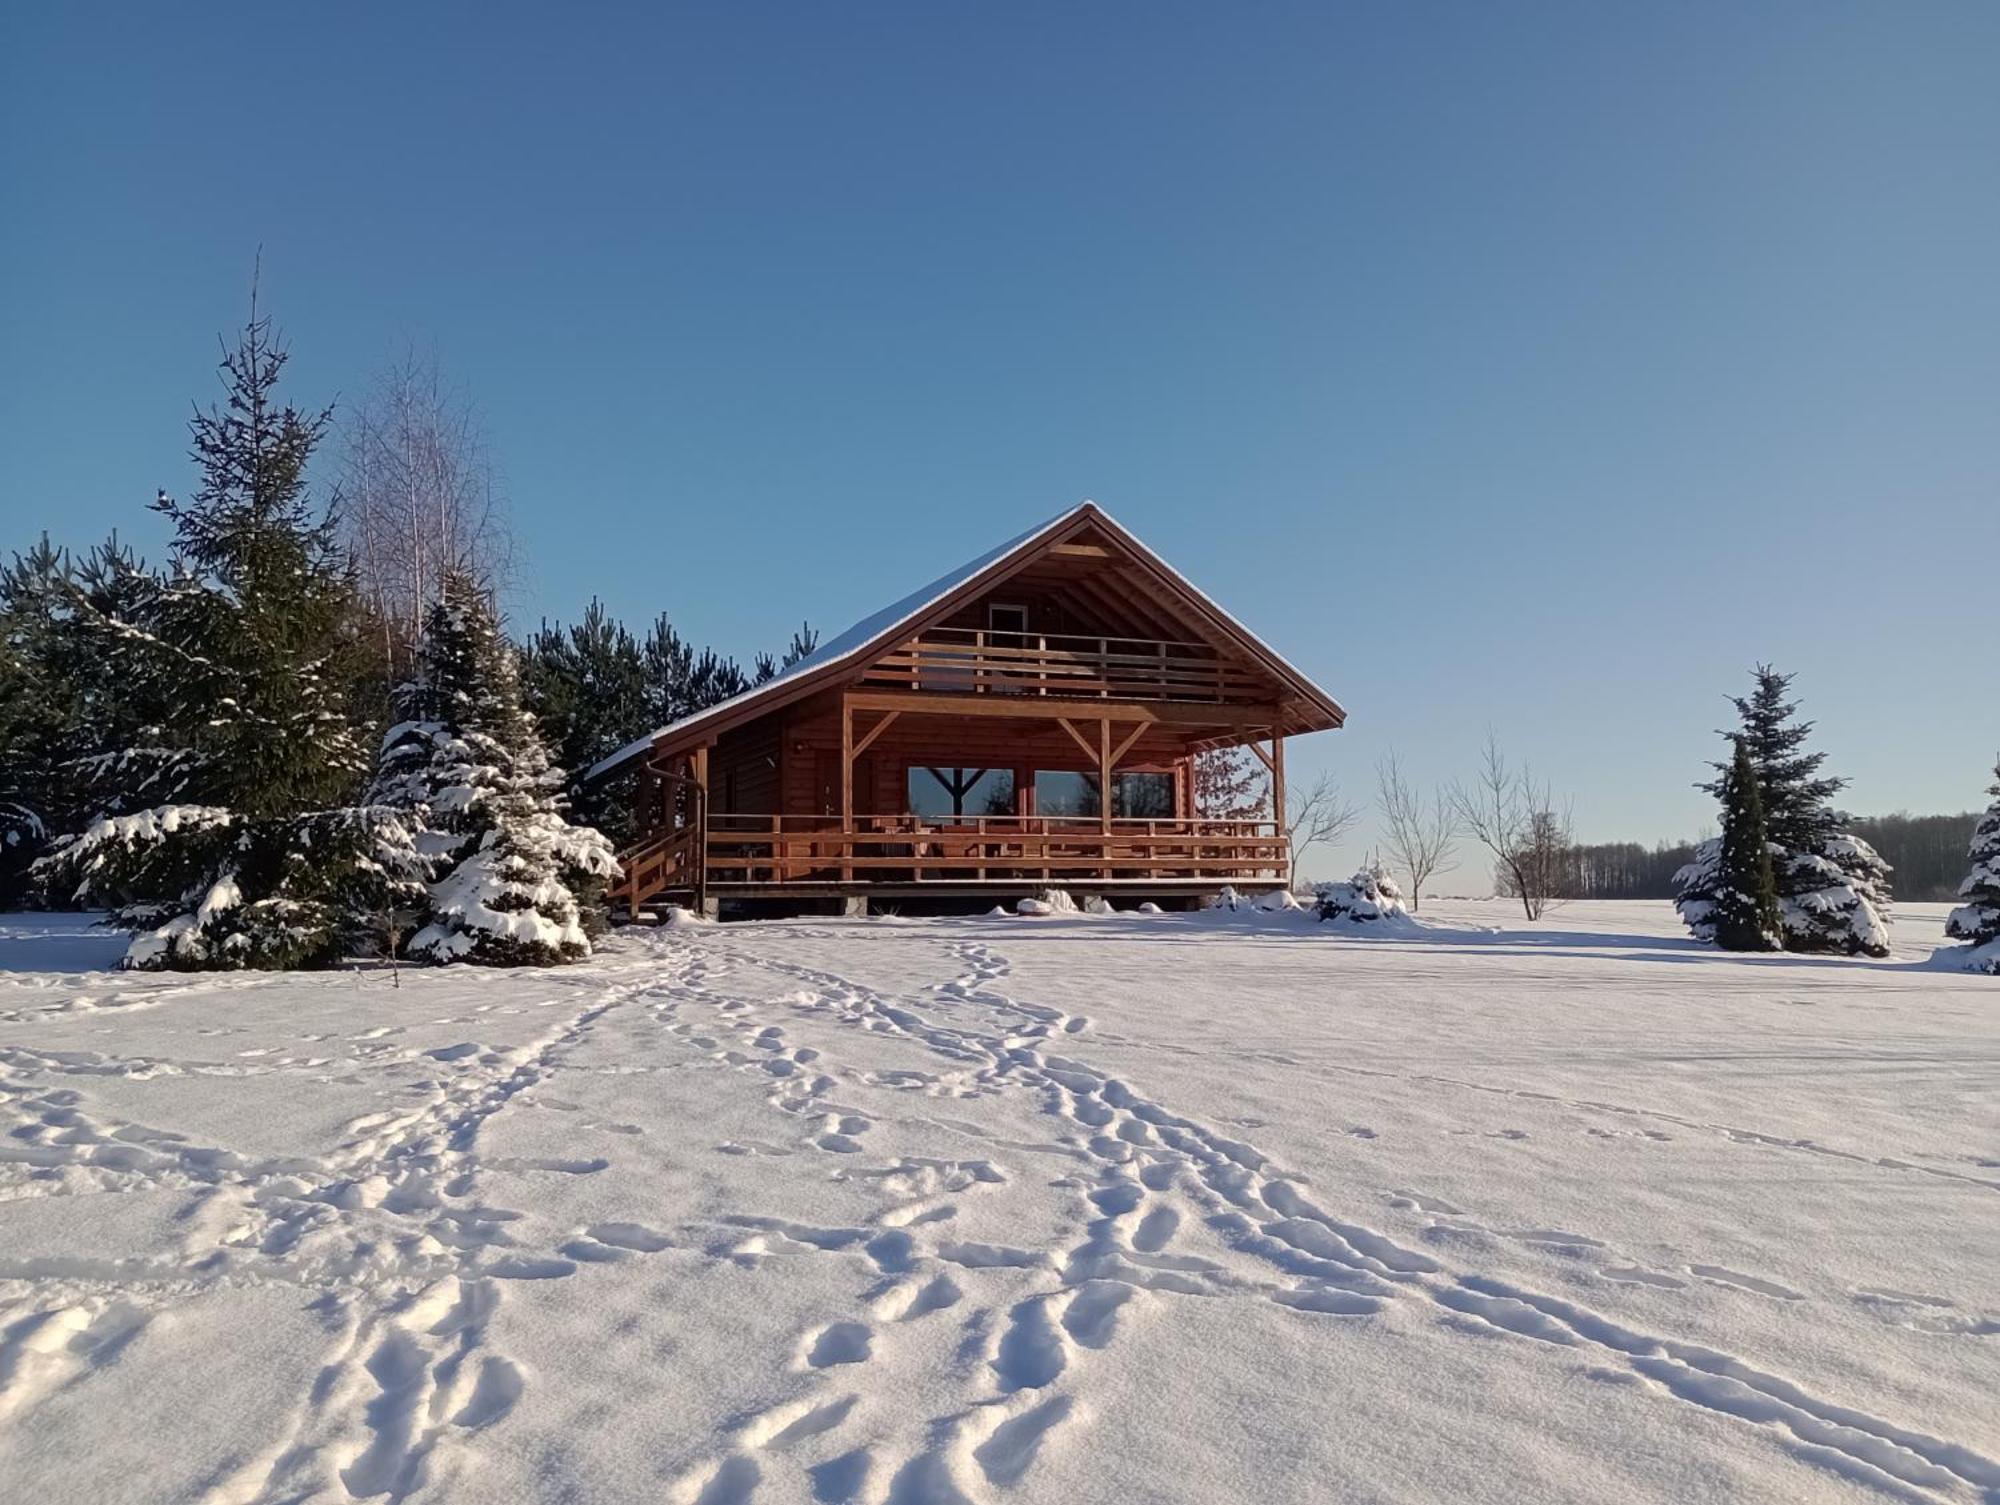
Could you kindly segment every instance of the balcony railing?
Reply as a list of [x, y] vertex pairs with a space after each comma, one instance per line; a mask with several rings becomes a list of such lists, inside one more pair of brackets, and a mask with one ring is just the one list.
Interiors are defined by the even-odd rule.
[[1270, 698], [1270, 689], [1246, 667], [1219, 657], [1210, 645], [1189, 642], [939, 627], [903, 644], [867, 670], [865, 683], [939, 693], [1218, 702], [1254, 702]]

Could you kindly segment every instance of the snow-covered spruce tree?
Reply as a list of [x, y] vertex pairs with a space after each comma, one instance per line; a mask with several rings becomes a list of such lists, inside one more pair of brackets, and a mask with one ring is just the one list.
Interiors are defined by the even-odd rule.
[[1996, 797], [1977, 824], [1970, 845], [1970, 870], [1958, 889], [1958, 897], [1965, 901], [1949, 913], [1945, 931], [1949, 938], [1970, 943], [1965, 960], [1968, 969], [2000, 975], [2000, 760], [1996, 760], [1995, 779], [1988, 792]]
[[[1760, 664], [1751, 696], [1732, 698], [1743, 723], [1739, 730], [1721, 734], [1745, 746], [1761, 791], [1778, 897], [1784, 950], [1886, 956], [1891, 909], [1888, 867], [1865, 841], [1840, 829], [1845, 818], [1829, 803], [1845, 782], [1818, 774], [1826, 754], [1804, 750], [1813, 723], [1795, 721], [1796, 704], [1786, 698], [1791, 677]], [[1714, 940], [1713, 913], [1721, 879], [1720, 841], [1703, 844], [1693, 861], [1676, 874], [1676, 904], [1698, 939]], [[1700, 787], [1724, 800], [1733, 761], [1714, 765], [1722, 776]]]
[[305, 470], [329, 418], [280, 404], [273, 393], [287, 356], [253, 302], [250, 319], [221, 362], [226, 401], [190, 421], [200, 484], [189, 503], [160, 496], [155, 506], [175, 529], [171, 568], [161, 575], [115, 560], [101, 590], [82, 580], [67, 596], [77, 629], [98, 661], [99, 695], [113, 727], [90, 761], [108, 787], [88, 824], [58, 840], [36, 868], [52, 898], [111, 907], [115, 920], [140, 931], [124, 959], [127, 966], [189, 968], [282, 967], [329, 964], [366, 941], [370, 921], [416, 878], [413, 832], [401, 813], [351, 803], [366, 766], [349, 713], [358, 662], [351, 589], [327, 516], [309, 497]]
[[1783, 935], [1760, 782], [1744, 741], [1738, 738], [1733, 760], [1722, 781], [1722, 833], [1717, 843], [1718, 880], [1711, 917], [1716, 945], [1727, 951], [1768, 951], [1780, 949]]
[[523, 708], [517, 657], [500, 632], [492, 610], [476, 583], [456, 574], [446, 576], [417, 646], [417, 673], [396, 692], [395, 723], [384, 736], [372, 798], [407, 813], [425, 828], [417, 840], [428, 867], [428, 890], [406, 950], [417, 959], [503, 965], [548, 964], [586, 957], [603, 884], [618, 871], [614, 851], [598, 830], [565, 820], [561, 773], [551, 765], [533, 716]]

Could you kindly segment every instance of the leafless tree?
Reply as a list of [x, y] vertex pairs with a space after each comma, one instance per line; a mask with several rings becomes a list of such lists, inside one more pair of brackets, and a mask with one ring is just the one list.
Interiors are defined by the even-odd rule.
[[1200, 818], [1237, 820], [1261, 818], [1269, 806], [1269, 781], [1258, 768], [1247, 748], [1239, 745], [1206, 750], [1195, 756], [1193, 791], [1196, 812]]
[[1378, 766], [1377, 809], [1382, 818], [1383, 844], [1392, 862], [1409, 877], [1408, 900], [1413, 911], [1420, 910], [1423, 887], [1435, 875], [1452, 870], [1457, 865], [1450, 860], [1459, 835], [1458, 810], [1444, 791], [1434, 789], [1427, 800], [1404, 777], [1398, 756], [1392, 751]]
[[1521, 899], [1527, 919], [1539, 920], [1556, 901], [1571, 840], [1571, 815], [1567, 806], [1557, 807], [1549, 784], [1535, 779], [1529, 766], [1511, 767], [1490, 731], [1479, 768], [1471, 785], [1453, 785], [1450, 798], [1465, 829], [1493, 855], [1501, 888]]
[[1322, 773], [1309, 787], [1287, 789], [1284, 829], [1290, 840], [1291, 862], [1288, 887], [1296, 890], [1303, 854], [1311, 846], [1336, 842], [1356, 825], [1361, 813], [1361, 808], [1342, 797], [1337, 783], [1330, 773]]
[[406, 349], [385, 368], [346, 419], [342, 516], [362, 592], [379, 620], [387, 666], [393, 674], [421, 630], [422, 619], [446, 572], [466, 573], [495, 592], [505, 587], [512, 562], [511, 538], [479, 415], [463, 391], [448, 383], [434, 355]]

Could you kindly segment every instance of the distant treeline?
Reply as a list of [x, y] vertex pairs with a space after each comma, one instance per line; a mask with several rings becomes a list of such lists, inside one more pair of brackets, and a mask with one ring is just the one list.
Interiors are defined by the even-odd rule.
[[[1959, 814], [1917, 816], [1901, 813], [1877, 817], [1851, 817], [1842, 828], [1868, 841], [1891, 867], [1894, 895], [1899, 901], [1936, 902], [1951, 899], [1965, 871], [1969, 841], [1979, 817], [1977, 811]], [[1577, 845], [1568, 849], [1559, 892], [1563, 897], [1581, 899], [1672, 899], [1674, 872], [1693, 859], [1695, 842], [1657, 844], [1650, 849], [1635, 842]]]

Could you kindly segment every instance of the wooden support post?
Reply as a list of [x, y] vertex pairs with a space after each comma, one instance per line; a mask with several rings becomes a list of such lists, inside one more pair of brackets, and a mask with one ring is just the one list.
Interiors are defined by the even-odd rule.
[[691, 856], [694, 866], [694, 894], [696, 914], [706, 915], [707, 911], [707, 840], [709, 748], [703, 745], [690, 755], [692, 842]]
[[1107, 881], [1114, 876], [1111, 864], [1111, 847], [1113, 796], [1112, 774], [1111, 721], [1107, 718], [1099, 721], [1099, 783], [1101, 854], [1104, 864], [1101, 875]]
[[1274, 731], [1272, 742], [1272, 800], [1274, 816], [1274, 834], [1285, 841], [1280, 858], [1286, 863], [1282, 874], [1289, 879], [1291, 872], [1289, 861], [1289, 838], [1286, 826], [1286, 779], [1284, 753], [1285, 739]]
[[843, 695], [841, 709], [841, 780], [840, 799], [841, 833], [840, 845], [842, 882], [852, 881], [854, 873], [853, 860], [853, 840], [854, 806], [853, 769], [855, 750], [852, 704], [848, 696]]

